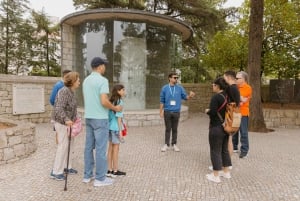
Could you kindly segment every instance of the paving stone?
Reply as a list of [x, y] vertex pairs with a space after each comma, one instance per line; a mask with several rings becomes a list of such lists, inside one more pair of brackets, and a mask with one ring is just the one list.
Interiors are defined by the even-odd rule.
[[100, 200], [115, 201], [144, 201], [148, 200], [152, 201], [197, 200], [218, 201], [222, 200], [227, 201], [263, 201], [278, 200], [295, 201], [300, 199], [300, 173], [299, 169], [300, 163], [300, 136], [299, 129], [287, 129], [281, 128], [269, 133], [249, 133], [250, 148], [249, 157], [240, 160], [237, 153], [232, 156], [233, 167], [231, 180], [223, 178], [219, 185], [206, 180], [205, 174], [209, 173], [208, 167], [211, 163], [210, 160], [208, 138], [208, 117], [204, 114], [190, 114], [189, 119], [179, 124], [178, 145], [180, 152], [169, 150], [163, 153], [160, 149], [164, 141], [164, 126], [140, 127], [130, 127], [126, 142], [120, 146], [119, 163], [120, 169], [127, 172], [126, 177], [116, 178], [112, 186], [100, 187], [93, 187], [93, 183], [85, 184], [81, 182], [83, 177], [83, 155], [85, 136], [84, 132], [75, 139], [75, 147], [73, 167], [79, 171], [79, 175], [68, 175], [68, 189], [64, 192], [64, 181], [56, 181], [49, 178], [56, 150], [55, 137], [52, 124], [38, 124], [36, 130], [37, 150], [29, 157], [13, 163], [0, 165], [0, 201], [62, 201], [96, 201]]

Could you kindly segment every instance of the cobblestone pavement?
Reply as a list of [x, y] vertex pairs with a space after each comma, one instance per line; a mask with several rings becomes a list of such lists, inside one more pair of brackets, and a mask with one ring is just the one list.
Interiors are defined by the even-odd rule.
[[219, 185], [206, 180], [205, 174], [209, 173], [208, 167], [210, 163], [208, 139], [208, 117], [203, 114], [192, 114], [188, 120], [180, 123], [178, 145], [181, 151], [177, 153], [170, 149], [164, 153], [160, 151], [163, 141], [164, 126], [150, 127], [131, 127], [125, 143], [121, 145], [119, 161], [120, 169], [127, 172], [127, 177], [117, 178], [112, 186], [98, 187], [93, 187], [92, 183], [86, 184], [82, 183], [83, 171], [83, 160], [84, 134], [76, 138], [74, 167], [79, 171], [78, 175], [69, 175], [68, 180], [68, 190], [64, 191], [64, 182], [52, 180], [49, 176], [56, 148], [54, 135], [51, 124], [38, 124], [36, 136], [38, 146], [37, 151], [30, 157], [14, 163], [0, 166], [0, 201], [65, 201], [128, 200], [132, 201], [157, 200], [167, 201], [182, 200], [201, 200], [214, 201], [225, 200], [229, 201], [240, 200], [291, 201], [300, 199], [300, 136], [299, 129], [275, 129], [275, 132], [267, 133], [250, 133], [250, 152], [248, 157], [240, 160], [237, 153], [233, 155], [232, 179], [223, 179]]

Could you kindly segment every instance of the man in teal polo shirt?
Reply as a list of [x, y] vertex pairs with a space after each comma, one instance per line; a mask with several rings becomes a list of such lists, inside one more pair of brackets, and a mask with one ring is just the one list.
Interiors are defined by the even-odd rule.
[[[99, 57], [94, 57], [91, 62], [92, 72], [88, 77], [86, 77], [83, 83], [83, 91], [84, 103], [86, 127], [86, 141], [84, 153], [84, 176], [83, 183], [89, 183], [94, 177], [93, 170], [96, 165], [94, 186], [102, 186], [111, 185], [114, 181], [111, 179], [106, 177], [107, 169], [107, 157], [106, 157], [108, 138], [109, 131], [108, 108], [117, 112], [122, 110], [121, 106], [115, 106], [111, 104], [108, 97], [109, 91], [109, 86], [107, 78], [104, 77], [105, 70], [107, 62], [103, 59]], [[93, 148], [95, 148], [96, 155], [94, 160]]]

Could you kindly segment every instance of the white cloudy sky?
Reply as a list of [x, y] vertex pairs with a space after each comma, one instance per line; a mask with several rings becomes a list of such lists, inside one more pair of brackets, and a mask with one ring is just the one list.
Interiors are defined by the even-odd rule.
[[[55, 16], [61, 18], [77, 10], [73, 7], [73, 0], [29, 0], [30, 3], [32, 8], [38, 11], [41, 11], [42, 9], [50, 16]], [[240, 6], [241, 4], [244, 0], [228, 0], [228, 2], [224, 5], [227, 6]]]

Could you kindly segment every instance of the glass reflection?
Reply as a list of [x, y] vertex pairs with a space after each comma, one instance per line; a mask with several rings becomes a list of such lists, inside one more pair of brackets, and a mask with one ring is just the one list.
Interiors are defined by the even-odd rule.
[[114, 24], [114, 74], [113, 81], [118, 83], [122, 83], [125, 87], [126, 91], [125, 108], [131, 110], [138, 110], [145, 109], [145, 91], [146, 89], [145, 76], [147, 64], [146, 51], [146, 40], [145, 36], [146, 26], [144, 23], [139, 23], [125, 22], [115, 21]]
[[[165, 27], [155, 24], [124, 21], [119, 21], [109, 20], [103, 21], [96, 20], [86, 22], [78, 26], [73, 28], [74, 33], [76, 40], [76, 54], [74, 60], [74, 70], [78, 71], [81, 75], [80, 79], [83, 80], [91, 71], [90, 62], [94, 56], [99, 56], [105, 58], [110, 62], [107, 66], [105, 75], [110, 82], [110, 85], [121, 83], [125, 85], [127, 95], [125, 99], [125, 110], [159, 109], [159, 94], [162, 86], [168, 82], [167, 77], [170, 71], [177, 69], [181, 62], [181, 36], [169, 27]], [[77, 90], [78, 104], [83, 107], [82, 90]]]

